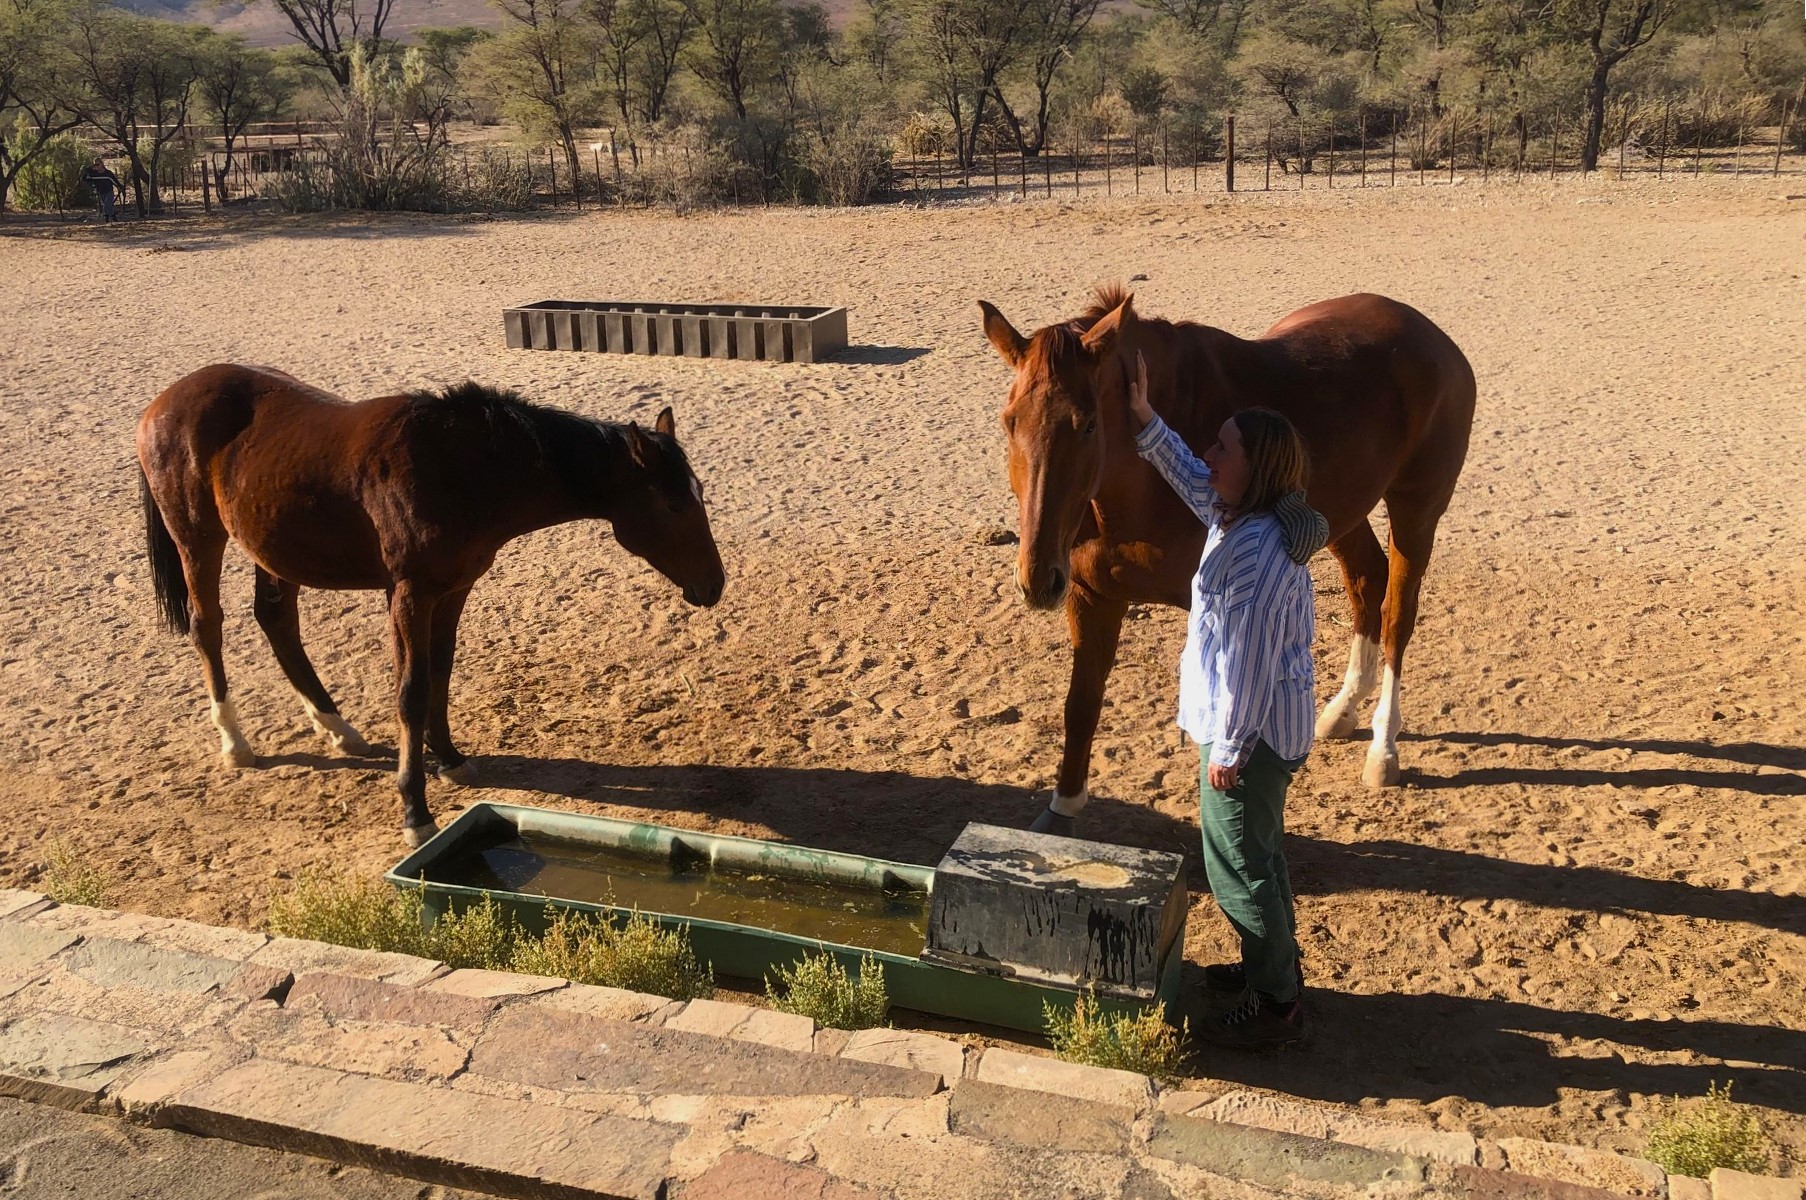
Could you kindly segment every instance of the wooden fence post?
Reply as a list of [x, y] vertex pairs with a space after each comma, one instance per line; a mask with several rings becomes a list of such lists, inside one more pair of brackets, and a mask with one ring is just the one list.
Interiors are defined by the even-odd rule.
[[1447, 141], [1449, 156], [1449, 166], [1448, 181], [1450, 186], [1454, 185], [1456, 174], [1456, 164], [1458, 117], [1451, 108]]
[[1139, 145], [1139, 133], [1138, 122], [1131, 120], [1132, 150], [1133, 194], [1140, 196]]
[[1298, 120], [1299, 135], [1298, 173], [1300, 190], [1305, 189], [1305, 158], [1306, 154], [1305, 141], [1305, 120], [1301, 113]]
[[1658, 160], [1658, 181], [1664, 178], [1665, 164], [1671, 105], [1671, 103], [1664, 106], [1663, 122], [1657, 150]]
[[1106, 196], [1113, 195], [1112, 165], [1111, 160], [1111, 137], [1106, 133], [1104, 137], [1104, 160], [1106, 179]]
[[1225, 117], [1225, 134], [1226, 142], [1225, 171], [1226, 189], [1227, 193], [1233, 193], [1235, 189], [1234, 172], [1235, 164], [1235, 116], [1231, 114]]
[[1335, 170], [1334, 117], [1330, 119], [1328, 138], [1328, 155], [1327, 184], [1329, 189], [1333, 191]]
[[1392, 115], [1392, 124], [1390, 154], [1390, 186], [1396, 187], [1396, 155], [1398, 135], [1398, 116], [1395, 109]]
[[1359, 187], [1365, 188], [1367, 172], [1367, 129], [1364, 106], [1359, 110], [1360, 164]]
[[1167, 127], [1162, 122], [1161, 129], [1161, 158], [1163, 193], [1170, 192], [1168, 184], [1169, 172], [1169, 135]]
[[1777, 142], [1774, 162], [1773, 175], [1778, 178], [1785, 137], [1794, 114], [1794, 102], [1790, 100], [1784, 103], [1782, 118], [1777, 135]]
[[1272, 154], [1271, 145], [1271, 130], [1269, 125], [1265, 138], [1265, 165], [1263, 190], [1270, 191], [1271, 179]]
[[1080, 197], [1081, 193], [1080, 158], [1080, 143], [1076, 125], [1073, 137], [1073, 182], [1075, 199]]

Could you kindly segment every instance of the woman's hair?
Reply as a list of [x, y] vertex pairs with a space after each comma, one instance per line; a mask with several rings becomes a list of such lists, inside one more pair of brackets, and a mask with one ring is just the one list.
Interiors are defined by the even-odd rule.
[[1269, 511], [1288, 493], [1305, 490], [1309, 476], [1308, 452], [1294, 426], [1283, 414], [1268, 408], [1249, 408], [1232, 416], [1242, 439], [1244, 451], [1250, 463], [1250, 475], [1247, 489], [1237, 509], [1237, 514]]

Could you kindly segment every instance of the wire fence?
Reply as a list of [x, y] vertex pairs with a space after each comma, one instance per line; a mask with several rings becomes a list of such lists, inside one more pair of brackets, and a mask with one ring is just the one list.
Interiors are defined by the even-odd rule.
[[[1706, 114], [1671, 106], [1644, 113], [1636, 124], [1620, 115], [1613, 142], [1599, 147], [1594, 168], [1584, 172], [1581, 114], [1565, 114], [1539, 124], [1476, 113], [1364, 114], [1345, 122], [1305, 118], [1255, 123], [1232, 115], [1219, 126], [1163, 120], [1089, 137], [1050, 135], [1040, 152], [1031, 154], [1001, 136], [980, 136], [975, 153], [961, 156], [935, 143], [894, 148], [874, 202], [960, 204], [1096, 197], [1507, 184], [1578, 177], [1668, 180], [1806, 175], [1791, 105], [1776, 126], [1712, 124]], [[440, 153], [448, 185], [462, 198], [482, 195], [482, 178], [501, 172], [513, 181], [512, 195], [527, 206], [620, 206], [725, 207], [765, 202], [758, 187], [740, 185], [740, 173], [720, 170], [719, 154], [689, 138], [621, 143], [606, 131], [580, 148], [576, 171], [558, 148], [472, 142], [449, 145]], [[174, 143], [158, 187], [164, 212], [176, 214], [271, 197], [301, 168], [326, 161], [334, 133], [331, 125], [294, 122], [251, 127], [234, 137], [229, 156], [221, 132], [198, 129]], [[128, 187], [119, 207], [128, 212], [133, 198], [125, 159], [108, 162]]]

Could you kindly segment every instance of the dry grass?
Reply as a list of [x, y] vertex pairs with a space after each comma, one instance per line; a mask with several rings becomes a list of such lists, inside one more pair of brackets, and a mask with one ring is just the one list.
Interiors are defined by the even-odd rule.
[[1729, 1081], [1722, 1088], [1711, 1083], [1706, 1097], [1684, 1104], [1677, 1095], [1669, 1101], [1661, 1118], [1651, 1128], [1647, 1156], [1672, 1174], [1704, 1178], [1717, 1166], [1761, 1175], [1769, 1169], [1771, 1156], [1768, 1137], [1757, 1115], [1733, 1103]]
[[112, 882], [109, 872], [64, 842], [58, 841], [50, 845], [43, 890], [50, 899], [62, 904], [76, 904], [97, 907], [110, 907]]

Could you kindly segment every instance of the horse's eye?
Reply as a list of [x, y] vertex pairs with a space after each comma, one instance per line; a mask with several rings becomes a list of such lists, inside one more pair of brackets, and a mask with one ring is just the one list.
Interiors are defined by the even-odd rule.
[[1088, 438], [1094, 435], [1096, 431], [1097, 423], [1095, 418], [1091, 418], [1087, 422], [1083, 430], [1083, 435]]

